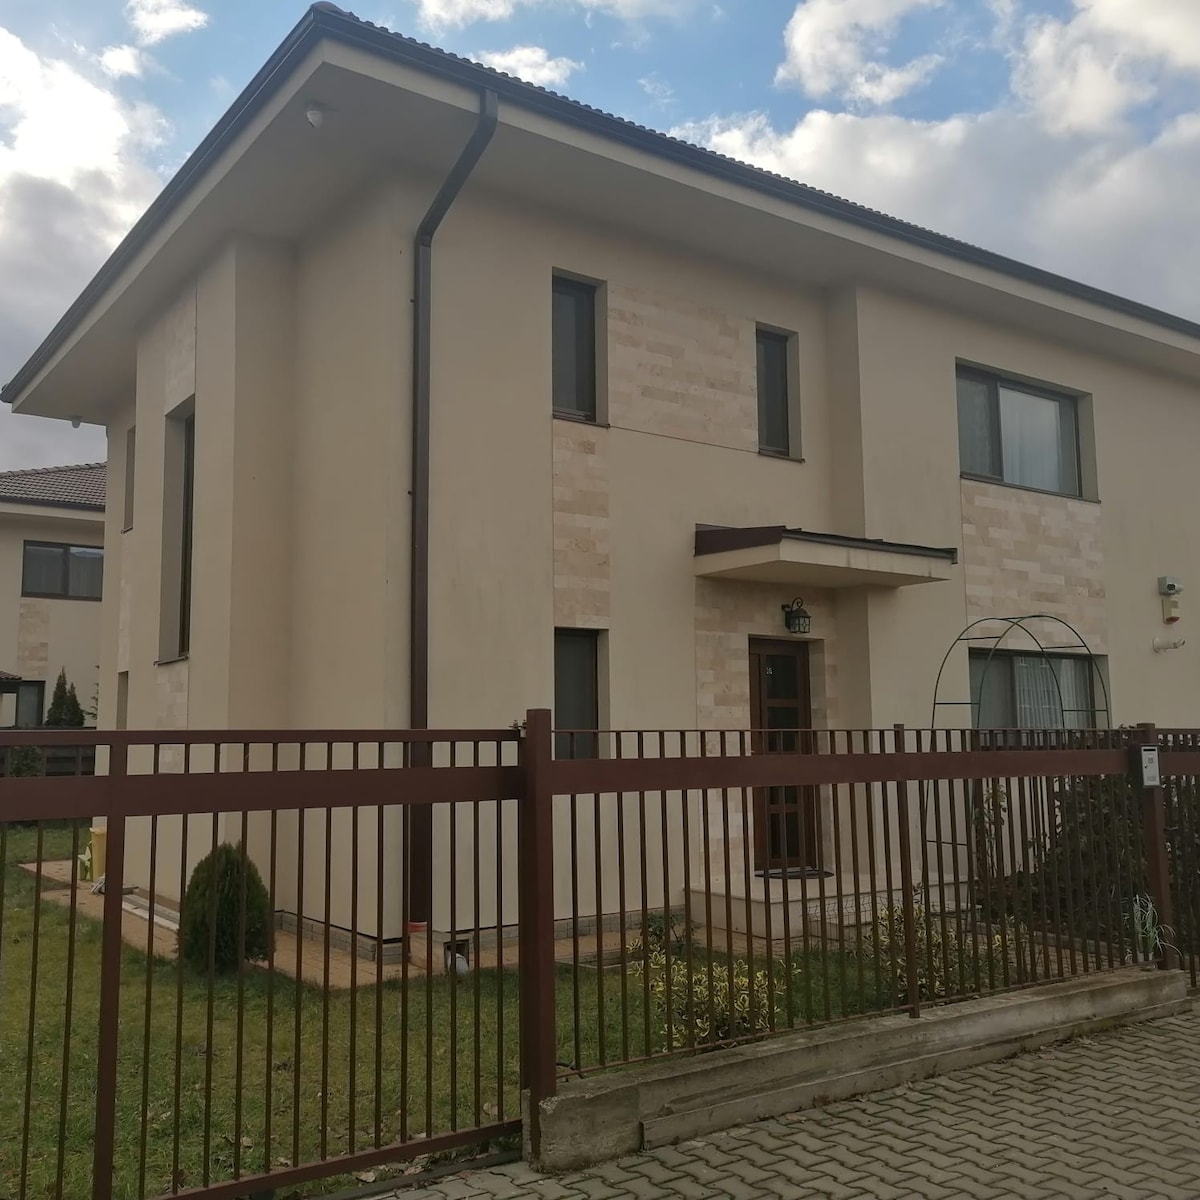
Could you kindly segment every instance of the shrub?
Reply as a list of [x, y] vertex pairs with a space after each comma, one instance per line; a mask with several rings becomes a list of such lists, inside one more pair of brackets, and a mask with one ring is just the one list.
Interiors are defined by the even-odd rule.
[[[269, 898], [258, 869], [231, 843], [218, 846], [197, 864], [190, 879], [181, 906], [179, 938], [179, 952], [184, 961], [197, 970], [207, 971], [211, 960], [216, 972], [233, 971], [244, 960], [253, 961], [265, 959], [270, 951], [273, 924]], [[239, 926], [244, 919], [244, 942], [239, 946]], [[215, 926], [211, 923], [215, 912]]]
[[73, 684], [68, 684], [64, 670], [60, 670], [45, 719], [45, 726], [60, 728], [83, 728], [85, 717]]
[[[929, 914], [922, 903], [914, 898], [913, 911], [917, 951], [917, 979], [921, 999], [945, 998], [962, 992], [960, 981], [965, 982], [967, 991], [973, 991], [977, 976], [987, 987], [989, 978], [1000, 978], [1002, 970], [1002, 942], [998, 932], [990, 937], [960, 937], [954, 918], [947, 913], [944, 936], [939, 914]], [[905, 952], [904, 917], [902, 904], [881, 910], [877, 924], [863, 939], [864, 954], [878, 961], [884, 987], [892, 987], [891, 960], [895, 955], [896, 977], [891, 1003], [902, 1004], [908, 999], [908, 976]], [[930, 975], [931, 948], [933, 969]]]
[[[768, 1031], [770, 1024], [767, 972], [761, 970], [751, 973], [745, 960], [715, 961], [711, 964], [711, 991], [709, 962], [697, 959], [691, 964], [689, 992], [689, 963], [682, 959], [672, 959], [668, 970], [666, 955], [660, 950], [652, 950], [649, 956], [649, 989], [653, 1005], [657, 1034], [662, 1045], [666, 1047], [669, 1025], [672, 1046], [693, 1045], [699, 1047], [733, 1041]], [[632, 969], [639, 972], [643, 964], [635, 962]]]
[[16, 746], [9, 751], [7, 766], [7, 773], [11, 778], [34, 777], [39, 777], [45, 774], [45, 756], [41, 748], [34, 746]]

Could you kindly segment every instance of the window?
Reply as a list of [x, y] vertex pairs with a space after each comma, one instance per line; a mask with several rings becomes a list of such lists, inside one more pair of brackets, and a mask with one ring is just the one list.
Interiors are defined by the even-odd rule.
[[193, 414], [183, 420], [183, 480], [180, 585], [179, 652], [183, 655], [189, 651], [192, 585], [195, 419]]
[[123, 526], [123, 530], [129, 530], [133, 527], [135, 464], [136, 432], [135, 427], [130, 427], [126, 434], [125, 459]]
[[553, 282], [552, 311], [552, 344], [553, 408], [555, 414], [593, 421], [597, 419], [596, 356], [596, 288], [592, 285], [556, 276]]
[[961, 367], [957, 375], [957, 392], [961, 470], [965, 474], [1040, 490], [1076, 496], [1081, 495], [1076, 397], [1055, 394]]
[[759, 437], [760, 450], [787, 455], [790, 451], [789, 428], [789, 398], [788, 373], [789, 339], [787, 335], [759, 329], [757, 333], [757, 374]]
[[195, 439], [194, 402], [188, 401], [167, 418], [165, 423], [160, 591], [160, 629], [159, 662], [171, 661], [189, 652], [192, 602]]
[[99, 600], [102, 593], [103, 561], [103, 548], [41, 542], [26, 541], [24, 547], [22, 591], [23, 596]]
[[973, 722], [976, 728], [1031, 729], [1087, 729], [1095, 726], [1095, 704], [1092, 660], [1082, 656], [998, 651], [990, 655], [985, 651], [973, 651], [970, 656], [971, 699]]
[[592, 630], [559, 629], [555, 631], [554, 656], [555, 684], [554, 709], [554, 722], [556, 730], [555, 753], [559, 759], [597, 757], [598, 750], [599, 703], [598, 690], [598, 634]]
[[42, 725], [45, 710], [44, 701], [45, 686], [44, 682], [22, 681], [18, 685], [15, 714], [15, 723], [18, 728], [36, 728]]

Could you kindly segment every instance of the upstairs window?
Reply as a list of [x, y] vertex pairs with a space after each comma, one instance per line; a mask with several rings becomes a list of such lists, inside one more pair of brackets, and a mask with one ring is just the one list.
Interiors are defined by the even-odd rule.
[[786, 456], [791, 450], [789, 430], [789, 339], [787, 335], [759, 328], [757, 332], [757, 377], [759, 440], [760, 450]]
[[957, 393], [961, 471], [966, 475], [1069, 496], [1081, 496], [1078, 436], [1078, 403], [1076, 397], [1044, 391], [982, 372], [960, 367], [957, 374]]
[[552, 310], [552, 363], [553, 411], [557, 415], [590, 421], [597, 420], [596, 353], [596, 286], [556, 275], [553, 281]]
[[22, 588], [22, 595], [30, 597], [95, 600], [102, 599], [103, 548], [44, 542], [26, 541], [24, 545]]

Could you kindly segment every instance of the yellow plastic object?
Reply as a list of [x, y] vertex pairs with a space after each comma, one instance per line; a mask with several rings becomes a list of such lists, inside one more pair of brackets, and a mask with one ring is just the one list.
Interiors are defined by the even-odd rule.
[[106, 827], [92, 827], [90, 831], [92, 856], [92, 880], [98, 880], [105, 874], [106, 851], [107, 831]]

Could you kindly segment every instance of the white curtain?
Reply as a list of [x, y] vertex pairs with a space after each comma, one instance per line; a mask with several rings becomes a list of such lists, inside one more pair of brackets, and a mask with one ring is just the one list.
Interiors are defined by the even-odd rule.
[[1066, 491], [1062, 477], [1061, 419], [1059, 402], [1032, 394], [999, 387], [1001, 438], [1005, 478], [1007, 482], [1050, 491]]

